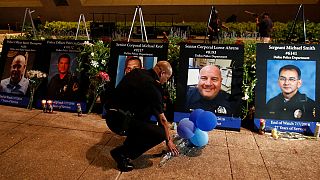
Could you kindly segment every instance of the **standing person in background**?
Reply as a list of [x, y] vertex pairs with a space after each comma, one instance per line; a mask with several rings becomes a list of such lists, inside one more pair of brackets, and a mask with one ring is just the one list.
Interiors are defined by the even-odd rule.
[[224, 26], [221, 21], [218, 15], [218, 11], [214, 9], [213, 8], [210, 21], [208, 25], [208, 29], [209, 43], [211, 44], [214, 42], [212, 41], [217, 41], [219, 43], [221, 32], [221, 28], [229, 29], [227, 28], [229, 27]]
[[36, 30], [39, 31], [42, 27], [42, 23], [41, 16], [39, 15], [33, 20]]
[[273, 23], [268, 13], [264, 12], [266, 13], [263, 13], [261, 20], [259, 20], [259, 17], [256, 17], [256, 24], [258, 28], [260, 37], [260, 41], [264, 43], [270, 43], [271, 41], [271, 35], [273, 27]]

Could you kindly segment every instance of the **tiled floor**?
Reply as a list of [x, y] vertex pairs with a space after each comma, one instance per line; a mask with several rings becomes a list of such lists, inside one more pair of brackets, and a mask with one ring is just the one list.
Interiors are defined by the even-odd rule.
[[198, 156], [194, 157], [181, 156], [172, 158], [163, 167], [159, 167], [160, 157], [154, 156], [164, 149], [164, 144], [155, 147], [133, 162], [137, 168], [131, 172], [122, 173], [115, 169], [115, 164], [110, 155], [110, 150], [125, 140], [111, 132], [98, 114], [85, 115], [78, 117], [75, 113], [57, 112], [50, 114], [41, 111], [0, 105], [0, 179], [224, 179], [316, 179], [320, 179], [320, 140], [285, 140], [281, 139], [275, 140], [268, 135], [260, 135], [243, 128], [240, 132], [220, 130], [214, 130], [209, 133], [209, 143]]

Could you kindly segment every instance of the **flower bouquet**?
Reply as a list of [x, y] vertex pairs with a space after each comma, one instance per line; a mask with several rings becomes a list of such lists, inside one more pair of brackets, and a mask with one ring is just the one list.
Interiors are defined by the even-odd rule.
[[93, 100], [88, 111], [88, 113], [91, 113], [93, 107], [97, 99], [101, 94], [103, 91], [105, 86], [110, 80], [109, 75], [105, 72], [104, 71], [100, 71], [96, 76], [91, 78], [90, 80], [90, 84], [93, 88]]
[[97, 99], [101, 94], [104, 90], [106, 83], [110, 81], [109, 76], [107, 73], [108, 71], [107, 63], [108, 63], [110, 56], [110, 48], [107, 43], [106, 45], [102, 41], [98, 41], [94, 43], [87, 41], [83, 43], [80, 50], [81, 52], [77, 59], [78, 61], [78, 66], [77, 71], [85, 75], [88, 79], [90, 83], [88, 91], [86, 96], [87, 98], [87, 102], [91, 102], [91, 96], [93, 100], [89, 108], [88, 113], [91, 113], [93, 107]]
[[47, 74], [37, 70], [31, 70], [27, 71], [27, 78], [29, 79], [29, 83], [30, 97], [29, 102], [27, 108], [31, 110], [32, 108], [34, 97], [35, 92], [41, 83], [47, 76]]

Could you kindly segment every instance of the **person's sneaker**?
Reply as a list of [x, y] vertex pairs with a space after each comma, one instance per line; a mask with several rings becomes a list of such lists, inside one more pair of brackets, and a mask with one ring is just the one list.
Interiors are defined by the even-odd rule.
[[123, 172], [127, 172], [132, 171], [134, 167], [132, 163], [130, 163], [130, 159], [125, 157], [125, 156], [121, 154], [116, 151], [116, 147], [115, 149], [111, 150], [110, 153], [113, 159], [116, 161], [118, 170], [119, 170]]

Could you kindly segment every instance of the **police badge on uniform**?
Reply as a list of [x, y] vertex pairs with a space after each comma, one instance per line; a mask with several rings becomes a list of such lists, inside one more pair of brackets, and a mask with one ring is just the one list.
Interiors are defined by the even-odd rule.
[[297, 108], [294, 112], [294, 118], [298, 118], [297, 119], [302, 117], [302, 110], [298, 109]]
[[227, 114], [227, 111], [225, 107], [221, 106], [220, 106], [216, 109], [216, 113], [223, 114]]

